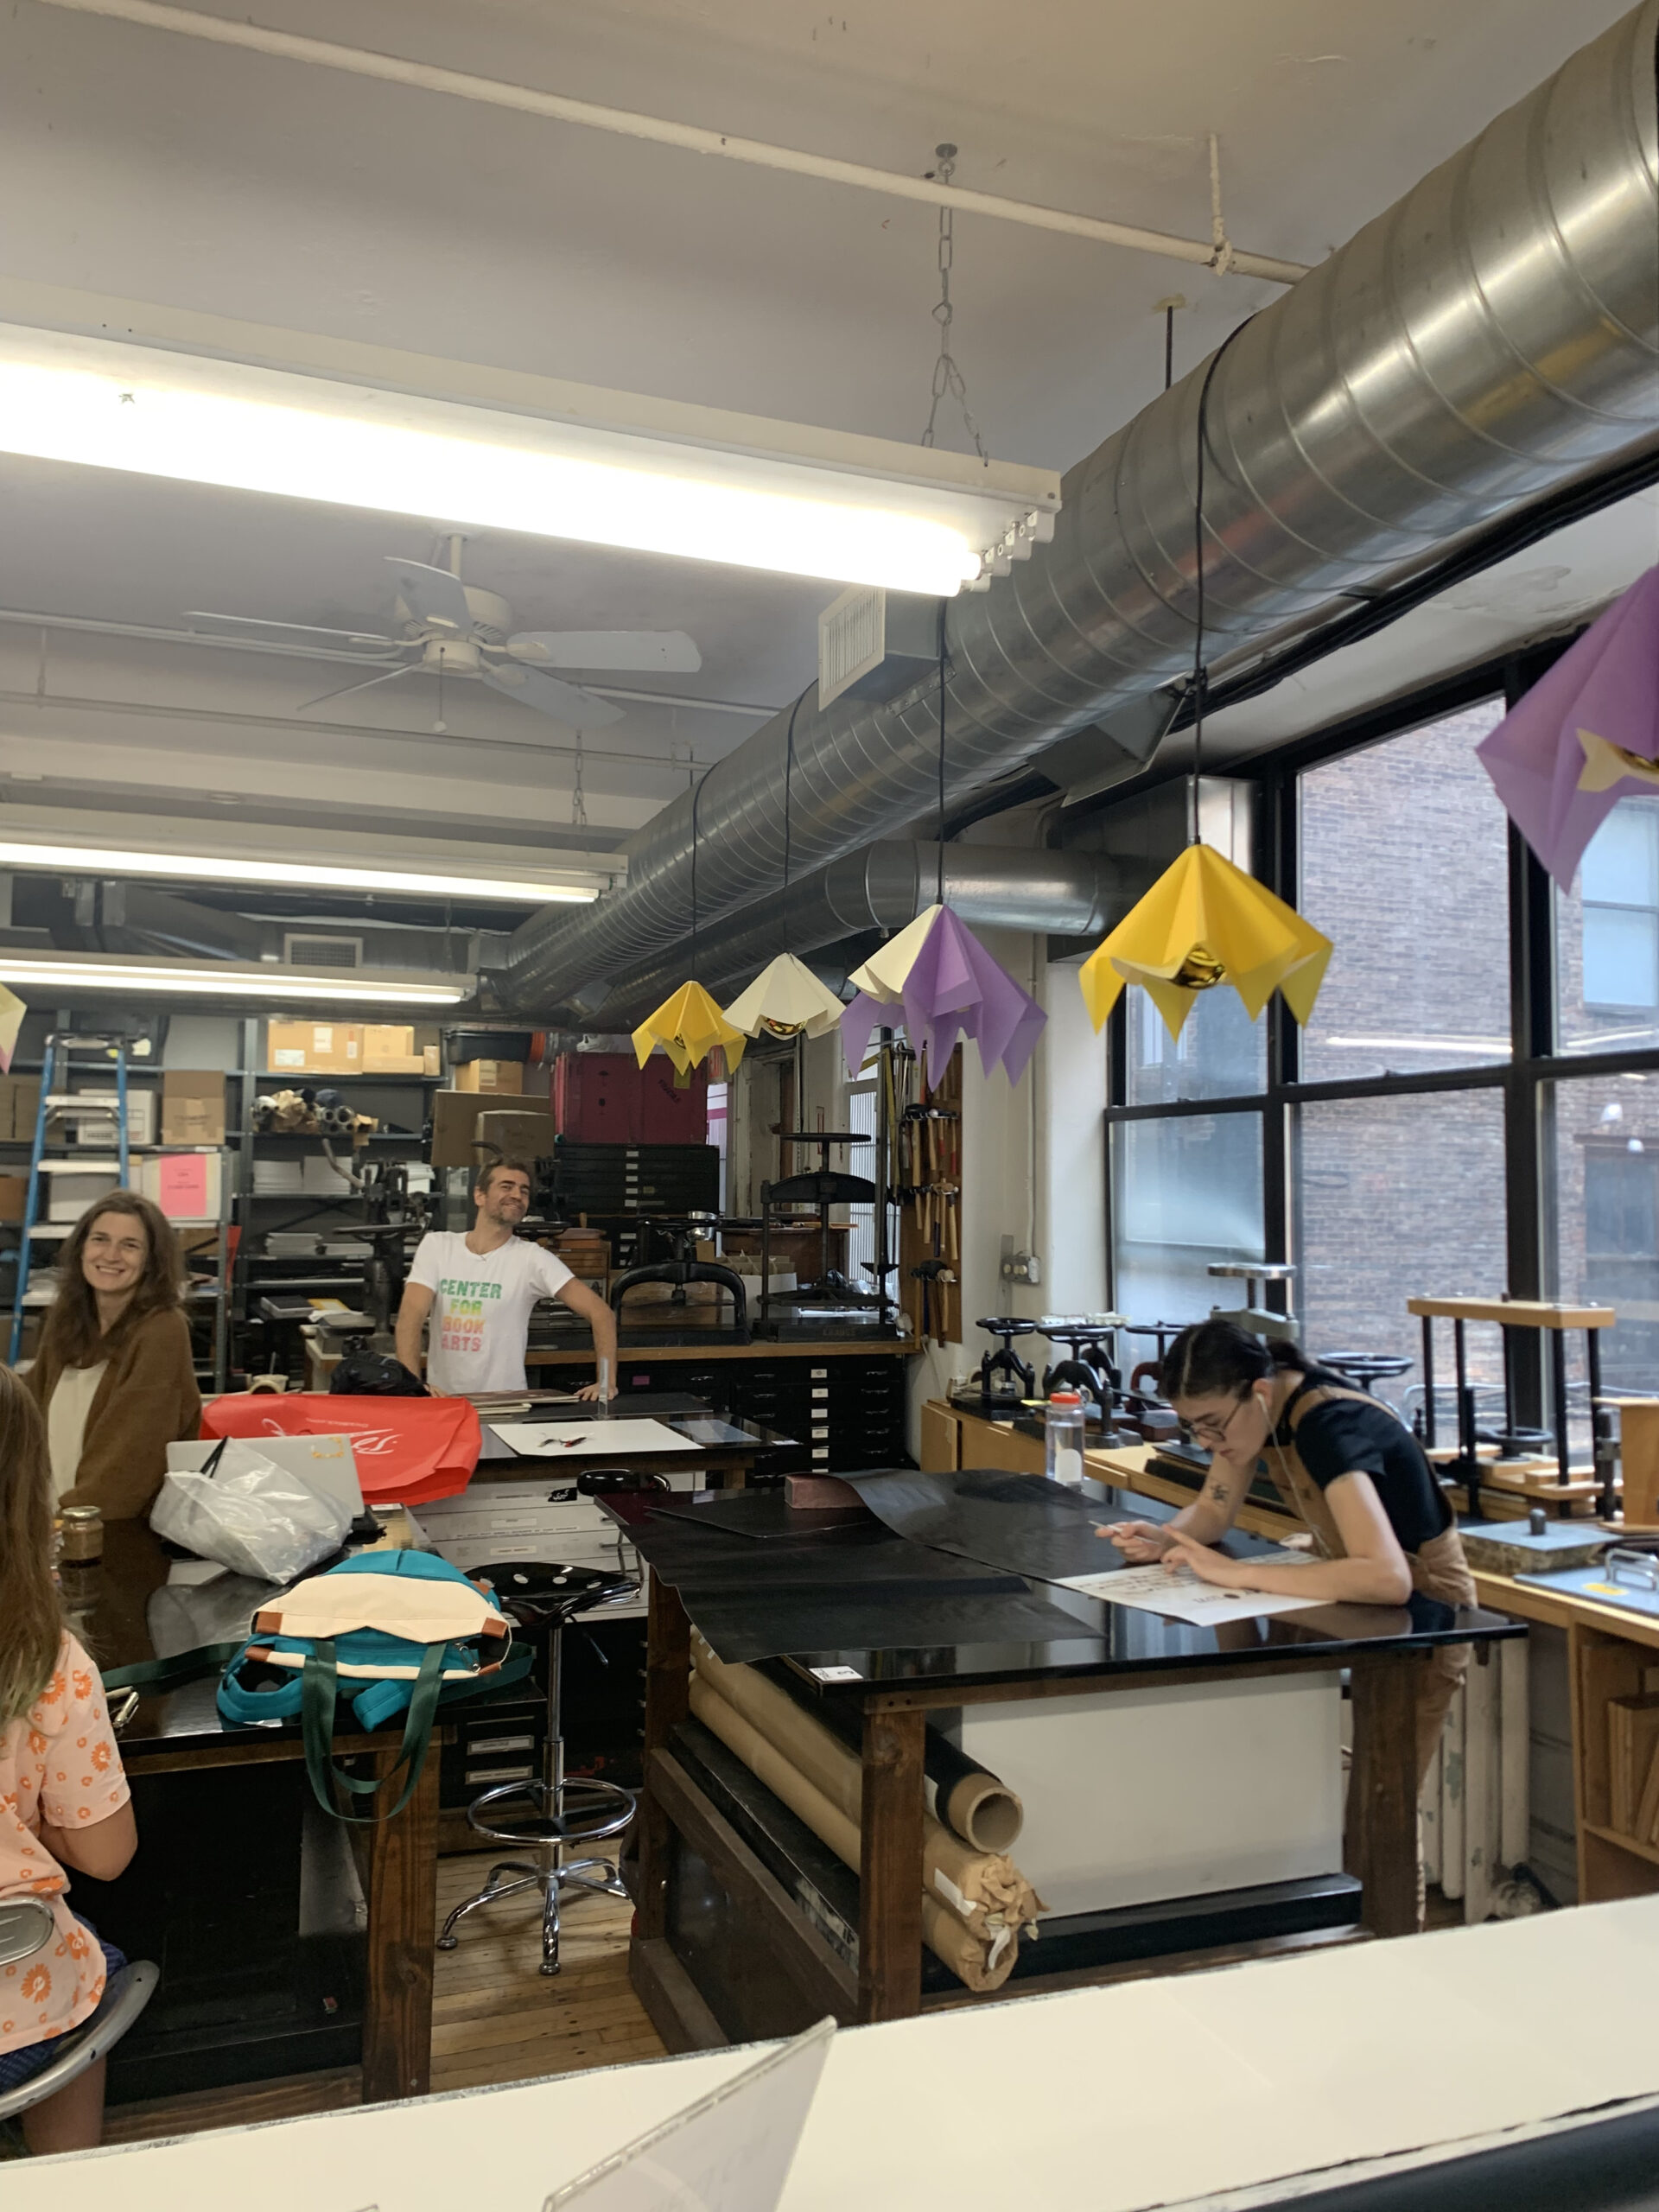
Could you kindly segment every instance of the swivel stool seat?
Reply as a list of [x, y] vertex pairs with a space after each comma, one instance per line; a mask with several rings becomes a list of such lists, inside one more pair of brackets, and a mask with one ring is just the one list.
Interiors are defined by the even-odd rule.
[[542, 1778], [503, 1783], [476, 1797], [467, 1808], [467, 1823], [479, 1836], [536, 1854], [493, 1864], [485, 1887], [450, 1911], [437, 1942], [439, 1949], [456, 1948], [458, 1923], [482, 1906], [534, 1889], [543, 1898], [541, 1974], [560, 1973], [561, 1900], [565, 1891], [624, 1897], [626, 1893], [614, 1862], [594, 1856], [565, 1860], [564, 1853], [618, 1837], [630, 1826], [635, 1809], [635, 1794], [612, 1783], [565, 1776], [562, 1717], [562, 1641], [564, 1630], [580, 1615], [638, 1595], [638, 1585], [625, 1576], [557, 1563], [512, 1560], [470, 1567], [468, 1578], [490, 1583], [499, 1608], [528, 1634], [545, 1637], [547, 1717]]

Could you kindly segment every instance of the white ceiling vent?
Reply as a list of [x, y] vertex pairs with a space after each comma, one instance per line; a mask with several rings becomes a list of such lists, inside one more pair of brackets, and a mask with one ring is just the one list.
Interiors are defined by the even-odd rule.
[[311, 969], [353, 969], [362, 965], [363, 939], [337, 935], [289, 933], [283, 937], [283, 961], [287, 964]]
[[818, 618], [818, 706], [822, 709], [881, 663], [886, 654], [886, 591], [879, 588], [854, 587], [842, 593]]

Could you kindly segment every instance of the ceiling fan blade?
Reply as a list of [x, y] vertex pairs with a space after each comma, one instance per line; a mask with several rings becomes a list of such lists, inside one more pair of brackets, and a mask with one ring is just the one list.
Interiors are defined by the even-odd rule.
[[386, 556], [394, 571], [398, 589], [406, 604], [419, 620], [467, 636], [475, 625], [461, 580], [448, 571], [426, 563]]
[[616, 631], [530, 632], [517, 633], [508, 640], [507, 650], [514, 658], [541, 667], [594, 671], [649, 671], [681, 673], [696, 673], [702, 667], [700, 651], [689, 635], [680, 631]]
[[286, 622], [266, 618], [206, 610], [187, 610], [182, 619], [190, 622], [208, 622], [281, 632], [292, 636], [308, 636], [340, 640], [350, 644], [389, 648], [401, 642], [385, 634], [334, 628], [324, 626]]
[[369, 689], [410, 673], [421, 664], [410, 662], [368, 679], [318, 696], [302, 703], [296, 711], [302, 713], [323, 703]]
[[486, 683], [529, 707], [579, 730], [593, 730], [621, 718], [622, 710], [576, 687], [511, 660], [484, 664], [480, 671]]

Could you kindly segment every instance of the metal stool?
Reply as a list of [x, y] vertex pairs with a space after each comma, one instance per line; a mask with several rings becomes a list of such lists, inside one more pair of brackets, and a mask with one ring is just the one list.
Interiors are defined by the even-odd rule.
[[613, 1862], [591, 1856], [564, 1864], [563, 1851], [621, 1835], [634, 1817], [635, 1793], [601, 1780], [565, 1777], [561, 1703], [562, 1632], [580, 1613], [636, 1595], [638, 1586], [625, 1578], [581, 1567], [540, 1561], [505, 1561], [468, 1568], [468, 1576], [492, 1584], [497, 1605], [523, 1630], [547, 1634], [547, 1725], [543, 1779], [503, 1784], [484, 1793], [467, 1808], [468, 1826], [487, 1840], [534, 1850], [537, 1860], [512, 1859], [493, 1865], [486, 1886], [448, 1914], [436, 1947], [453, 1950], [459, 1921], [480, 1907], [533, 1888], [543, 1896], [543, 1974], [560, 1973], [560, 1902], [566, 1889], [621, 1897], [627, 1894]]
[[[159, 1983], [159, 1969], [151, 1961], [132, 1961], [110, 1977], [97, 2009], [85, 2022], [60, 2037], [49, 2063], [17, 2088], [0, 2094], [0, 2122], [18, 2116], [59, 2093], [106, 2056], [141, 2015]], [[56, 1923], [50, 1906], [39, 1897], [23, 1897], [0, 1902], [0, 1966], [19, 1963], [45, 1948], [57, 1936]]]

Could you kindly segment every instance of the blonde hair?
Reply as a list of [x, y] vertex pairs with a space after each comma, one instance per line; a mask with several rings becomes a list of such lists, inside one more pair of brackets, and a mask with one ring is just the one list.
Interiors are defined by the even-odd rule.
[[0, 1367], [0, 1728], [28, 1712], [44, 1694], [57, 1662], [64, 1629], [60, 1600], [51, 1567], [53, 1501], [43, 1416], [13, 1370]]

